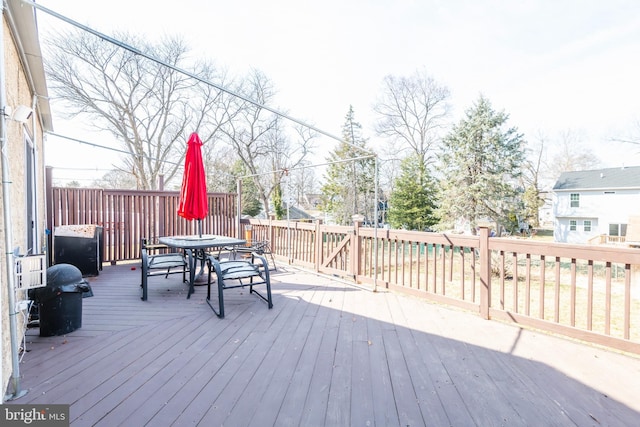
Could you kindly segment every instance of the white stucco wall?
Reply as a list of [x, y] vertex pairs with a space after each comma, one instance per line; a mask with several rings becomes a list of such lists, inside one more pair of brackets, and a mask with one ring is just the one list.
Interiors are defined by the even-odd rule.
[[[43, 233], [45, 229], [44, 166], [42, 130], [36, 120], [30, 120], [25, 124], [6, 119], [7, 150], [6, 154], [9, 163], [10, 191], [7, 196], [0, 190], [0, 201], [3, 207], [6, 202], [10, 205], [11, 227], [12, 242], [7, 249], [5, 234], [6, 227], [4, 215], [0, 214], [0, 244], [3, 256], [0, 262], [0, 292], [1, 308], [0, 319], [2, 331], [2, 363], [3, 395], [12, 373], [11, 348], [11, 340], [9, 316], [6, 253], [17, 247], [24, 251], [27, 246], [27, 213], [26, 153], [24, 138], [25, 131], [31, 135], [36, 145], [36, 156], [37, 180], [36, 185], [37, 209], [36, 228], [41, 242], [44, 237]], [[7, 105], [15, 108], [19, 105], [31, 106], [33, 97], [12, 36], [6, 21], [3, 19], [5, 74], [5, 87], [0, 89], [5, 91]], [[18, 323], [18, 336], [22, 336], [26, 326], [22, 320], [23, 316], [16, 316]]]

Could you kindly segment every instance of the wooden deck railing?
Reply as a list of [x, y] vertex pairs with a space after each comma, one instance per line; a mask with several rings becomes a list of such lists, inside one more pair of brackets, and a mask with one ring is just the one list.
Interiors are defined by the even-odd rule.
[[484, 318], [512, 322], [623, 350], [640, 354], [640, 250], [624, 247], [561, 244], [518, 238], [489, 238], [488, 229], [482, 228], [479, 236], [416, 232], [358, 227], [344, 227], [282, 221], [242, 220], [252, 225], [254, 239], [271, 241], [274, 254], [281, 259], [313, 269], [319, 272], [347, 277], [377, 289], [393, 289], [476, 312]]
[[[640, 354], [640, 249], [621, 246], [556, 244], [519, 238], [490, 238], [485, 227], [475, 236], [366, 228], [357, 225], [351, 227], [293, 222], [250, 219], [241, 221], [241, 226], [251, 223], [253, 240], [270, 240], [272, 253], [281, 260], [320, 272], [349, 278], [377, 290], [392, 289], [473, 311], [487, 319], [497, 319], [553, 332], [630, 352]], [[67, 224], [90, 224], [103, 226], [104, 246], [103, 262], [112, 262], [139, 259], [141, 238], [153, 239], [160, 236], [197, 233], [197, 223], [177, 217], [178, 192], [154, 191], [130, 191], [64, 188], [48, 188], [47, 207], [48, 229]], [[202, 224], [203, 233], [238, 236], [236, 194], [209, 194], [209, 214]]]

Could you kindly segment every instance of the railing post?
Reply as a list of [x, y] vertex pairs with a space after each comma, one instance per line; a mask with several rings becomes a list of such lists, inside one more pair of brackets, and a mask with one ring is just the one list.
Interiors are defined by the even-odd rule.
[[275, 238], [275, 229], [273, 226], [273, 220], [270, 218], [268, 218], [268, 228], [267, 237], [272, 251], [277, 251], [275, 248], [276, 241]]
[[489, 311], [491, 294], [490, 281], [491, 261], [489, 247], [489, 227], [480, 227], [479, 232], [479, 253], [480, 273], [480, 281], [481, 285], [480, 292], [480, 314], [482, 318], [489, 319]]
[[361, 215], [353, 215], [352, 219], [354, 222], [354, 227], [353, 236], [351, 241], [350, 260], [350, 269], [354, 279], [356, 282], [360, 272], [360, 243], [360, 237], [359, 232], [360, 228], [364, 221], [364, 217]]
[[[166, 196], [160, 196], [157, 198], [158, 206], [158, 220], [157, 229], [155, 223], [153, 227], [156, 233], [156, 237], [165, 236], [166, 232], [165, 228], [166, 214], [165, 210], [166, 208]], [[164, 175], [159, 175], [158, 180], [158, 191], [163, 192], [164, 190]], [[150, 235], [146, 237], [151, 237]]]
[[237, 209], [236, 216], [237, 214], [236, 233], [236, 237], [241, 239], [241, 233], [242, 233], [241, 229], [242, 209], [242, 201], [241, 203], [242, 195], [242, 183], [241, 179], [238, 179], [236, 184], [237, 188], [237, 206], [236, 204]]
[[315, 220], [315, 235], [316, 237], [315, 242], [316, 246], [315, 253], [315, 271], [318, 272], [320, 271], [320, 267], [323, 259], [323, 241], [324, 237], [322, 233], [321, 224], [321, 220]]

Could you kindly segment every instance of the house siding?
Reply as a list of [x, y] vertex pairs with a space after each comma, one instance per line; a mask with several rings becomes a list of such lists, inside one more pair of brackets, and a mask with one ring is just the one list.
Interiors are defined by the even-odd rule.
[[[609, 234], [609, 224], [628, 224], [632, 216], [640, 215], [640, 188], [636, 189], [601, 189], [595, 190], [579, 189], [558, 191], [554, 192], [554, 240], [558, 242], [575, 243], [586, 243], [595, 236]], [[579, 207], [571, 207], [571, 194], [579, 194]], [[584, 220], [591, 221], [591, 232], [584, 232]], [[571, 220], [576, 221], [577, 231], [570, 230]]]

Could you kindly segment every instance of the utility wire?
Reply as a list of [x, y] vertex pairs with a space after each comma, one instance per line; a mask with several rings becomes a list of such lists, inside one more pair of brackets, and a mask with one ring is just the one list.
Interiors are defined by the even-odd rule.
[[251, 174], [238, 177], [238, 179], [241, 179], [266, 175], [283, 172], [287, 174], [292, 171], [300, 170], [322, 166], [326, 166], [336, 164], [348, 162], [352, 162], [365, 159], [376, 158], [376, 154], [371, 154], [369, 155], [357, 157], [334, 161], [319, 164], [307, 165], [297, 167], [293, 168], [285, 168], [262, 173], [255, 174]]
[[88, 32], [100, 38], [135, 54], [162, 65], [168, 68], [188, 76], [198, 81], [211, 86], [221, 91], [241, 99], [256, 106], [264, 109], [300, 125], [333, 139], [350, 145], [368, 153], [372, 152], [356, 145], [350, 143], [341, 138], [289, 115], [278, 110], [258, 102], [248, 97], [199, 76], [187, 70], [181, 68], [159, 59], [125, 43], [71, 19], [30, 0], [22, 0], [22, 2], [30, 5], [69, 24]]
[[113, 171], [113, 169], [99, 168], [86, 168], [68, 167], [51, 165], [49, 167], [60, 170], [77, 171], [97, 171], [108, 172]]
[[[97, 144], [75, 138], [62, 135], [52, 132], [45, 132], [49, 135], [69, 140], [83, 144], [98, 148], [100, 148], [126, 154], [130, 156], [142, 157], [147, 159], [154, 160], [159, 160], [153, 157], [145, 155], [138, 155], [125, 150], [115, 148]], [[173, 162], [166, 160], [162, 162], [180, 166], [180, 163]]]

